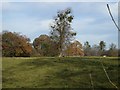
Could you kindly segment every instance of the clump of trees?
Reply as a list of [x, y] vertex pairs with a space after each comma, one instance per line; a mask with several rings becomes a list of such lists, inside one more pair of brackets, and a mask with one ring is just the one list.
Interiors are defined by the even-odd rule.
[[27, 56], [31, 56], [32, 51], [32, 47], [30, 43], [29, 44], [30, 40], [30, 39], [23, 35], [21, 35], [18, 33], [14, 32], [14, 33], [6, 31], [3, 31], [2, 34], [2, 56], [10, 57], [14, 57], [25, 56], [23, 57]]
[[104, 41], [100, 41], [98, 45], [96, 44], [95, 44], [91, 46], [87, 40], [84, 44], [83, 48], [84, 50], [84, 55], [87, 56], [105, 56], [103, 55], [108, 56], [119, 56], [119, 53], [118, 53], [120, 50], [118, 49], [117, 48], [115, 44], [113, 43], [112, 42], [109, 46], [109, 49], [106, 49], [106, 43]]
[[[59, 48], [60, 48], [58, 41], [57, 42], [52, 39], [51, 40], [51, 36], [45, 35], [41, 35], [38, 37], [34, 39], [33, 43], [30, 43], [30, 39], [28, 38], [24, 35], [20, 35], [20, 34], [15, 32], [3, 31], [1, 35], [0, 33], [0, 40], [2, 41], [1, 45], [2, 45], [1, 51], [2, 49], [2, 56], [7, 57], [22, 57], [39, 56], [59, 56], [60, 54]], [[91, 46], [87, 40], [84, 44], [83, 46], [79, 41], [74, 40], [76, 41], [72, 42], [71, 42], [65, 46], [62, 52], [63, 55], [66, 56], [105, 56], [103, 55], [110, 56], [120, 56], [118, 52], [120, 52], [120, 50], [118, 50], [115, 44], [111, 43], [108, 50], [107, 48], [106, 50], [106, 43], [104, 41], [100, 41], [98, 45], [96, 44]]]

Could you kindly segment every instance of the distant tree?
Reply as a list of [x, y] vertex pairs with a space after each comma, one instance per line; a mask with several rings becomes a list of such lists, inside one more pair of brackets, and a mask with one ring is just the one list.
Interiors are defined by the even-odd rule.
[[91, 52], [90, 50], [91, 56], [100, 56], [101, 52], [100, 54], [100, 49], [99, 45], [94, 44], [91, 48]]
[[63, 52], [65, 49], [68, 43], [69, 45], [70, 41], [74, 38], [72, 37], [76, 35], [76, 33], [72, 31], [72, 29], [71, 24], [73, 19], [73, 15], [71, 13], [71, 9], [67, 9], [65, 10], [59, 11], [57, 14], [57, 15], [54, 20], [53, 24], [51, 26], [52, 29], [50, 33], [51, 38], [54, 42], [58, 43], [59, 47], [58, 46], [59, 52], [59, 56], [63, 56]]
[[48, 53], [50, 48], [50, 40], [49, 36], [45, 35], [41, 35], [37, 38], [35, 38], [34, 42], [33, 40], [33, 45], [34, 47], [41, 56], [47, 56]]
[[65, 51], [66, 56], [84, 56], [84, 53], [82, 45], [79, 41], [75, 41], [69, 45]]
[[109, 50], [113, 50], [116, 49], [116, 45], [113, 43], [111, 43], [109, 49]]
[[100, 50], [99, 51], [100, 55], [104, 55], [106, 44], [104, 41], [100, 41], [99, 46]]
[[88, 41], [87, 40], [84, 44], [84, 48], [83, 46], [84, 52], [85, 57], [86, 56], [90, 56], [91, 52], [91, 47]]
[[33, 44], [33, 45], [35, 49], [34, 52], [36, 50], [38, 52], [37, 57], [38, 55], [41, 56], [54, 56], [58, 55], [58, 46], [55, 42], [54, 43], [48, 35], [40, 35], [39, 37], [34, 39]]
[[115, 44], [113, 43], [111, 43], [108, 51], [108, 55], [111, 56], [118, 56], [118, 49], [117, 49]]
[[25, 36], [19, 34], [15, 32], [14, 33], [6, 31], [3, 31], [2, 34], [2, 55], [5, 56], [11, 57], [12, 55], [12, 57], [17, 56], [17, 57], [24, 56], [30, 56], [32, 52], [32, 47], [30, 43], [29, 44], [30, 40], [30, 39]]
[[106, 46], [105, 42], [104, 41], [100, 41], [99, 46], [101, 51], [104, 51]]

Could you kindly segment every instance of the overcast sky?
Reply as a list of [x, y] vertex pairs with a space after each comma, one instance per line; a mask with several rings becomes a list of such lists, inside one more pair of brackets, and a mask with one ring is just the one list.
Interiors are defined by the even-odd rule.
[[[42, 34], [48, 34], [49, 36], [50, 28], [50, 24], [55, 16], [57, 15], [57, 11], [59, 10], [63, 10], [67, 8], [71, 8], [72, 10], [72, 14], [74, 15], [74, 19], [72, 25], [73, 28], [75, 32], [77, 32], [76, 40], [79, 40], [82, 44], [86, 41], [89, 41], [91, 45], [96, 44], [103, 40], [104, 41], [107, 43], [107, 47], [108, 47], [110, 43], [115, 43], [117, 46], [118, 42], [118, 32], [109, 15], [107, 10], [106, 5], [108, 2], [109, 1], [109, 4], [113, 15], [117, 23], [118, 19], [118, 4], [117, 2], [118, 0], [102, 0], [107, 2], [7, 2], [9, 0], [5, 0], [6, 2], [3, 2], [1, 7], [0, 8], [2, 8], [2, 24], [0, 24], [1, 27], [2, 25], [2, 30], [6, 30], [10, 31], [19, 32], [24, 35], [25, 35], [31, 39], [32, 42], [36, 37], [37, 37]], [[25, 0], [28, 1], [34, 1], [32, 0]], [[97, 0], [92, 0], [95, 1]], [[68, 1], [70, 0], [66, 0]], [[89, 0], [85, 0], [87, 1]]]

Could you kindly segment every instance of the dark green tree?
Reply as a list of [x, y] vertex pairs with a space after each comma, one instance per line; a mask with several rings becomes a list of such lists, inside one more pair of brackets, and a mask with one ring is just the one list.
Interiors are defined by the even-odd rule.
[[90, 56], [91, 54], [91, 47], [88, 41], [87, 40], [84, 44], [84, 48], [83, 46], [84, 52], [85, 57], [86, 56]]
[[50, 46], [50, 40], [49, 36], [45, 35], [41, 35], [37, 38], [35, 38], [34, 42], [33, 40], [33, 45], [34, 47], [40, 55], [41, 56], [47, 56], [49, 52]]
[[104, 41], [100, 41], [99, 45], [98, 49], [99, 47], [99, 55], [101, 56], [105, 54], [105, 50], [106, 44]]
[[54, 42], [52, 41], [48, 35], [41, 35], [37, 38], [35, 38], [34, 42], [33, 40], [33, 45], [38, 54], [36, 55], [39, 56], [56, 56], [58, 53], [58, 48], [57, 50], [58, 45]]
[[100, 41], [99, 46], [101, 51], [104, 51], [106, 46], [106, 43], [104, 41]]

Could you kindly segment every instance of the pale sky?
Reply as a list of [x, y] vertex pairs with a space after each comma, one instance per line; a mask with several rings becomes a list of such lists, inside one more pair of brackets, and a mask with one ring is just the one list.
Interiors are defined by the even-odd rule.
[[[54, 2], [54, 0], [51, 1], [53, 2], [41, 2], [37, 0], [27, 0], [23, 0], [27, 2], [17, 2], [17, 0], [4, 0], [4, 1], [0, 7], [2, 11], [2, 15], [0, 15], [0, 20], [2, 20], [2, 23], [0, 23], [0, 29], [5, 30], [16, 32], [20, 32], [21, 34], [25, 35], [31, 39], [32, 42], [34, 39], [42, 34], [48, 34], [49, 36], [50, 28], [50, 22], [51, 24], [55, 15], [56, 17], [58, 9], [59, 10], [63, 10], [67, 8], [71, 8], [72, 9], [72, 13], [74, 16], [73, 22], [72, 25], [74, 31], [77, 32], [77, 35], [75, 39], [80, 41], [82, 44], [86, 41], [89, 41], [91, 45], [96, 44], [97, 44], [102, 40], [106, 42], [107, 46], [108, 47], [110, 43], [115, 43], [117, 46], [118, 42], [118, 33], [117, 29], [112, 21], [107, 9], [106, 4], [109, 3], [113, 17], [114, 17], [116, 22], [118, 21], [118, 5], [117, 1], [119, 0], [86, 0], [86, 2], [82, 0], [79, 2], [70, 2], [70, 0], [67, 0], [67, 2], [59, 2]], [[76, 1], [78, 0], [73, 0]], [[49, 0], [45, 0], [47, 1]]]

